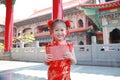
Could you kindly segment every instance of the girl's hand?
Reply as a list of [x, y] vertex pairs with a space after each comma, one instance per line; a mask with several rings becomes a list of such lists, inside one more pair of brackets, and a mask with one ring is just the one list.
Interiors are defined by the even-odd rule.
[[69, 52], [66, 52], [64, 56], [64, 58], [67, 58], [71, 60], [71, 64], [76, 64], [76, 60], [74, 52], [73, 53]]
[[46, 54], [45, 59], [44, 58], [45, 63], [47, 63], [53, 60], [53, 55], [51, 54]]
[[64, 56], [64, 58], [72, 59], [72, 57], [73, 57], [71, 52], [66, 52]]

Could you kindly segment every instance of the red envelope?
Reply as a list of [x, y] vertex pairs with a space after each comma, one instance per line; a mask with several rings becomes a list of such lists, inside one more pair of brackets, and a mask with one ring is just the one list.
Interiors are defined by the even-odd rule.
[[49, 54], [53, 54], [53, 60], [60, 60], [64, 59], [64, 56], [66, 52], [70, 52], [69, 49], [70, 48], [66, 45], [61, 45], [57, 46], [49, 46], [48, 48]]

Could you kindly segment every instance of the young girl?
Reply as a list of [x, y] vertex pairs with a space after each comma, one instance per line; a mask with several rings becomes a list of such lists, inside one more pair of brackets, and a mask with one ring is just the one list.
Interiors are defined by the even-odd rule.
[[[66, 51], [64, 54], [64, 59], [58, 60], [53, 60], [53, 54], [46, 54], [45, 58], [44, 62], [45, 60], [45, 64], [49, 66], [48, 73], [48, 80], [71, 80], [70, 77], [70, 66], [71, 64], [75, 64], [76, 62], [75, 54], [74, 53], [73, 44], [65, 41], [67, 40], [65, 39], [67, 34], [67, 25], [65, 21], [58, 19], [53, 22], [51, 27], [52, 31], [53, 42], [52, 43], [47, 45], [46, 48], [46, 53], [49, 53], [48, 49], [47, 51], [48, 47], [52, 46], [56, 46], [67, 45], [69, 47], [69, 51]], [[61, 50], [59, 47], [59, 51]]]

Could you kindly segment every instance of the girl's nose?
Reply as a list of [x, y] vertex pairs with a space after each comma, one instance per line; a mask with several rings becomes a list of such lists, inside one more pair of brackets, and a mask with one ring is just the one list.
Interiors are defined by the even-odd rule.
[[59, 34], [61, 34], [61, 31], [58, 31]]

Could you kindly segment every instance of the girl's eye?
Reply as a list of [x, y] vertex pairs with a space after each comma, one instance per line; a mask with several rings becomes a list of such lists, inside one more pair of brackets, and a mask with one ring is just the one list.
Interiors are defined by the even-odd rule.
[[61, 31], [64, 31], [62, 28]]
[[57, 29], [54, 31], [59, 31]]

